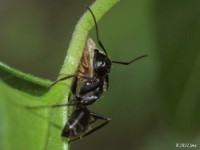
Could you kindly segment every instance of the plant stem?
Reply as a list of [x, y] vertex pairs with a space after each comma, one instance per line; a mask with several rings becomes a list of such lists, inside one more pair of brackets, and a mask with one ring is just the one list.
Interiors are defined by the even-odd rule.
[[[94, 24], [94, 22], [90, 13], [86, 10], [85, 14], [81, 17], [78, 23], [75, 28], [75, 30], [73, 33], [72, 39], [69, 46], [66, 57], [65, 58], [64, 63], [60, 71], [58, 78], [65, 76], [70, 74], [71, 75], [76, 73], [84, 48], [86, 41], [87, 40], [89, 31], [93, 28]], [[105, 13], [113, 7], [119, 0], [98, 0], [90, 7], [94, 14], [97, 21], [99, 21]], [[59, 87], [54, 91], [53, 89], [51, 90], [55, 92], [50, 92], [51, 94], [49, 95], [58, 95], [55, 97], [60, 99], [62, 96], [62, 100], [58, 102], [60, 103], [58, 104], [63, 104], [67, 102], [68, 96], [70, 92], [70, 88], [71, 86], [72, 80], [65, 80], [67, 81], [62, 81], [68, 85], [64, 87], [65, 86], [60, 87], [60, 92], [58, 93], [63, 93], [64, 90], [65, 92], [63, 96], [55, 94], [58, 92]], [[68, 114], [66, 114], [67, 110], [67, 108], [66, 108], [62, 110], [64, 115], [63, 114], [64, 118], [62, 119], [63, 125], [66, 123]], [[69, 146], [65, 143], [63, 143], [63, 149], [68, 150]]]
[[[74, 74], [76, 71], [80, 61], [84, 48], [86, 40], [87, 40], [89, 31], [94, 27], [94, 22], [92, 18], [90, 13], [87, 10], [85, 13], [80, 19], [78, 23], [75, 28], [70, 45], [68, 49], [67, 54], [65, 58], [64, 63], [61, 69], [60, 74], [60, 75], [67, 74]], [[95, 15], [96, 20], [99, 21], [105, 13], [113, 7], [119, 0], [98, 0], [89, 8], [91, 8]]]

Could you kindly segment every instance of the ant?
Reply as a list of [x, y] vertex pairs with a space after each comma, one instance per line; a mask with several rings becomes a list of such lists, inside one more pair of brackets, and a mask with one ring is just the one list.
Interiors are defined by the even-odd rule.
[[[53, 105], [51, 107], [74, 106], [76, 107], [62, 131], [61, 136], [65, 137], [70, 138], [69, 143], [85, 137], [98, 130], [107, 124], [108, 124], [111, 119], [96, 113], [89, 111], [86, 106], [92, 104], [98, 100], [102, 93], [106, 92], [108, 88], [109, 84], [109, 77], [108, 75], [110, 71], [112, 63], [124, 65], [128, 65], [142, 58], [147, 57], [147, 55], [143, 55], [132, 60], [128, 62], [114, 61], [108, 58], [106, 50], [100, 40], [99, 35], [98, 28], [95, 16], [90, 8], [87, 8], [91, 14], [94, 21], [96, 31], [97, 39], [99, 45], [103, 51], [97, 49], [92, 39], [88, 38], [84, 49], [83, 55], [81, 59], [78, 72], [74, 75], [68, 75], [55, 81], [54, 83], [49, 86], [50, 88], [58, 82], [65, 80], [69, 78], [75, 78], [72, 87], [72, 93], [75, 97], [75, 99], [70, 100], [67, 104], [63, 104]], [[103, 120], [104, 122], [98, 125], [92, 129], [89, 126], [98, 120]], [[77, 86], [80, 84], [81, 82], [81, 86]], [[40, 107], [45, 107], [44, 105]]]
[[[109, 77], [108, 75], [110, 71], [112, 63], [124, 65], [128, 65], [140, 59], [149, 56], [147, 55], [143, 55], [136, 58], [128, 62], [115, 61], [111, 60], [108, 58], [106, 50], [103, 45], [99, 38], [99, 33], [97, 24], [95, 16], [92, 11], [88, 6], [87, 8], [91, 14], [95, 24], [95, 26], [98, 44], [99, 44], [103, 51], [101, 51], [97, 48], [92, 39], [88, 38], [86, 44], [80, 63], [78, 73], [75, 75], [68, 75], [55, 81], [54, 83], [50, 85], [50, 87], [54, 85], [58, 82], [65, 80], [69, 78], [75, 78], [74, 82], [72, 86], [72, 94], [76, 96], [77, 99], [71, 101], [68, 103], [80, 104], [86, 106], [86, 105], [90, 105], [98, 100], [102, 93], [106, 92], [108, 88], [109, 84]], [[80, 86], [80, 89], [77, 88], [78, 82], [81, 82], [82, 86]]]

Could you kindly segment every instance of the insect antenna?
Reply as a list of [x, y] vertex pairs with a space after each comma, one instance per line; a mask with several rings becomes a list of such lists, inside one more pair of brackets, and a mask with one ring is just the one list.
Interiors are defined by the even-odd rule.
[[99, 36], [99, 32], [96, 19], [94, 14], [90, 8], [91, 7], [87, 7], [87, 8], [90, 12], [94, 21], [95, 25], [96, 34], [97, 36], [96, 35], [97, 41], [99, 44], [101, 48], [102, 48], [106, 55], [107, 57], [107, 53], [105, 48], [100, 40]]
[[124, 65], [128, 65], [140, 59], [148, 56], [149, 55], [144, 55], [140, 56], [136, 58], [135, 58], [132, 60], [128, 62], [114, 61], [110, 61], [113, 63]]

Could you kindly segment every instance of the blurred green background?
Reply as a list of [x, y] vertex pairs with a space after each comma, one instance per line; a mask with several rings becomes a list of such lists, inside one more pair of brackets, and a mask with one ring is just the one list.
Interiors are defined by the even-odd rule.
[[[89, 108], [93, 111], [111, 117], [112, 121], [104, 128], [84, 139], [72, 144], [72, 150], [87, 150], [91, 149], [100, 150], [167, 150], [184, 149], [182, 148], [177, 148], [176, 144], [186, 143], [195, 144], [199, 149], [200, 145], [200, 47], [200, 1], [196, 0], [185, 1], [177, 0], [135, 0], [131, 1], [121, 1], [108, 13], [103, 18], [98, 24], [100, 32], [101, 39], [108, 52], [111, 59], [116, 60], [129, 60], [133, 58], [147, 53], [150, 56], [141, 60], [130, 66], [124, 66], [114, 65], [110, 74], [110, 87], [107, 93], [102, 96], [99, 102]], [[79, 1], [50, 0], [46, 1], [34, 0], [24, 1], [26, 0], [1, 0], [0, 5], [0, 60], [5, 63], [13, 67], [28, 73], [53, 80], [55, 80], [65, 57], [67, 48], [75, 25], [85, 10], [84, 6], [92, 3], [92, 0]], [[90, 36], [95, 40], [95, 32], [91, 31]]]

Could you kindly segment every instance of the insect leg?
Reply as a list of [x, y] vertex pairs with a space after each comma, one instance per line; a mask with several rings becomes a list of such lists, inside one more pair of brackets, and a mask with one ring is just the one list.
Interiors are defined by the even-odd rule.
[[50, 105], [46, 106], [25, 106], [25, 108], [31, 109], [35, 109], [48, 108], [54, 108], [58, 107], [71, 106], [76, 105], [77, 100], [73, 100], [69, 101], [69, 103], [63, 104]]
[[[77, 79], [78, 76], [74, 74], [75, 75], [68, 75], [59, 79], [55, 81], [49, 86], [47, 87], [50, 88], [56, 84], [57, 83], [61, 81], [65, 80], [69, 78], [73, 78], [76, 77]], [[80, 76], [82, 77], [86, 79], [92, 78], [90, 77], [84, 76]]]
[[50, 88], [56, 84], [57, 83], [61, 81], [65, 80], [69, 78], [77, 77], [77, 75], [68, 75], [55, 81], [50, 85], [47, 87]]

